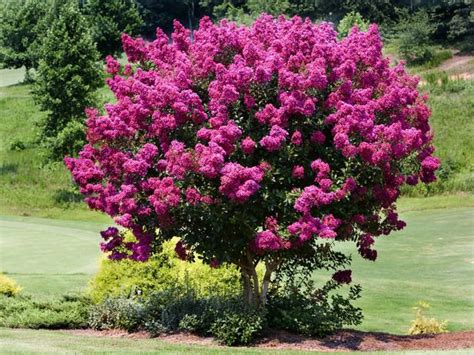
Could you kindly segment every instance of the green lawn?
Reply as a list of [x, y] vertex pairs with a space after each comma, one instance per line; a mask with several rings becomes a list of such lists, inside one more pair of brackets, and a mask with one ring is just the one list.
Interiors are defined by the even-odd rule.
[[100, 223], [53, 220], [29, 217], [11, 217], [0, 217], [0, 271], [6, 272], [21, 284], [25, 292], [42, 296], [57, 295], [77, 291], [84, 288], [93, 273], [97, 270], [98, 262], [101, 253], [98, 247], [99, 239], [98, 232], [106, 226]]
[[364, 311], [365, 319], [360, 329], [367, 330], [387, 331], [395, 333], [406, 333], [413, 315], [412, 306], [421, 299], [432, 305], [431, 314], [438, 319], [449, 320], [449, 330], [474, 329], [474, 250], [472, 242], [474, 235], [474, 209], [470, 208], [443, 209], [407, 212], [402, 215], [408, 224], [404, 231], [381, 237], [376, 243], [379, 257], [375, 263], [367, 262], [354, 255], [354, 282], [360, 282], [364, 289], [360, 303]]
[[[327, 352], [278, 350], [272, 349], [267, 350], [254, 348], [233, 348], [218, 346], [207, 346], [175, 344], [158, 339], [139, 339], [84, 336], [79, 336], [60, 331], [13, 329], [0, 329], [0, 350], [2, 354], [25, 352], [34, 353], [97, 353], [117, 352], [129, 354], [149, 353], [170, 354], [181, 354], [185, 353], [198, 354], [218, 354], [222, 353], [235, 354], [310, 354], [318, 355], [327, 354]], [[369, 352], [363, 354], [379, 354], [383, 355], [394, 354], [454, 354], [458, 355], [473, 353], [469, 350], [431, 351]], [[360, 354], [360, 352], [344, 352], [344, 354]]]

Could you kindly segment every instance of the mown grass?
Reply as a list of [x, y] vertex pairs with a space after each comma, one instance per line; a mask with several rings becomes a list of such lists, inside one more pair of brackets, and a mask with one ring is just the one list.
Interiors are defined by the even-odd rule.
[[[45, 114], [44, 112], [39, 112], [31, 96], [29, 85], [17, 85], [0, 89], [0, 214], [25, 215], [54, 218], [105, 220], [100, 214], [89, 211], [74, 191], [69, 173], [62, 162], [46, 164], [44, 152], [37, 142], [39, 135], [39, 125]], [[14, 149], [21, 143], [26, 149]], [[106, 90], [101, 90], [101, 97], [106, 96]]]
[[438, 181], [428, 186], [420, 185], [414, 188], [403, 189], [406, 195], [421, 195], [445, 193], [460, 191], [474, 191], [474, 185], [474, 139], [474, 81], [449, 80], [444, 84], [437, 84], [427, 85], [421, 88], [430, 94], [429, 105], [432, 111], [432, 116], [430, 120], [434, 134], [434, 145], [436, 149], [435, 153], [441, 160], [442, 165], [438, 174]]

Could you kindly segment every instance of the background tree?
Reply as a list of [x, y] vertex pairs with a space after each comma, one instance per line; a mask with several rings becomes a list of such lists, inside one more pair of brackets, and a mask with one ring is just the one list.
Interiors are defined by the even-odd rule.
[[224, 18], [244, 24], [249, 24], [255, 20], [259, 16], [263, 13], [265, 13], [276, 16], [284, 14], [287, 14], [290, 7], [288, 0], [276, 0], [272, 1], [258, 0], [248, 0], [244, 2], [225, 0], [221, 4], [214, 7], [213, 12], [214, 16], [218, 18]]
[[36, 101], [39, 105], [40, 109], [49, 112], [42, 127], [42, 139], [50, 148], [51, 156], [54, 160], [66, 154], [73, 154], [84, 139], [83, 121], [85, 108], [96, 103], [95, 91], [102, 85], [101, 72], [101, 66], [98, 61], [99, 56], [91, 37], [88, 24], [81, 14], [75, 1], [65, 1], [56, 3], [52, 16], [54, 19], [41, 47], [37, 78], [33, 92]]
[[427, 8], [431, 23], [434, 27], [433, 38], [439, 40], [457, 40], [469, 35], [474, 35], [474, 6], [472, 1], [464, 1], [444, 0], [434, 6]]
[[348, 12], [344, 17], [339, 23], [337, 27], [339, 38], [347, 37], [347, 36], [355, 25], [358, 27], [360, 31], [365, 31], [368, 29], [369, 25], [368, 21], [364, 20], [361, 15], [357, 12]]
[[186, 2], [181, 0], [137, 0], [140, 6], [139, 7], [141, 15], [145, 23], [142, 34], [148, 38], [153, 38], [155, 35], [155, 31], [158, 26], [167, 32], [172, 30], [173, 19], [176, 19], [184, 23], [188, 23], [188, 7]]
[[418, 12], [412, 15], [405, 15], [401, 21], [396, 25], [397, 33], [396, 42], [398, 46], [400, 55], [408, 64], [420, 64], [429, 61], [433, 56], [434, 52], [430, 42], [431, 42], [430, 38], [434, 30], [433, 25], [430, 23], [428, 15], [426, 11], [420, 10]]
[[0, 62], [3, 68], [16, 68], [25, 67], [26, 71], [26, 79], [30, 81], [30, 69], [37, 68], [39, 57], [39, 49], [41, 45], [41, 40], [48, 27], [46, 20], [51, 1], [45, 0], [16, 0], [14, 1], [4, 1], [0, 2], [0, 11], [2, 15], [0, 23]]
[[83, 11], [91, 24], [92, 37], [102, 58], [104, 58], [108, 55], [115, 55], [121, 52], [121, 34], [125, 32], [132, 35], [136, 35], [140, 33], [143, 22], [139, 13], [137, 4], [135, 0], [86, 0]]

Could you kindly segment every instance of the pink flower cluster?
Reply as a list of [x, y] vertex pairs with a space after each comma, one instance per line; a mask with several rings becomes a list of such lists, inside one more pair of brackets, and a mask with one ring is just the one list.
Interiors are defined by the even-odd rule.
[[[375, 237], [403, 227], [395, 212], [395, 203], [402, 185], [433, 181], [440, 161], [433, 156], [432, 135], [428, 121], [430, 114], [425, 98], [417, 92], [418, 79], [407, 74], [401, 64], [391, 68], [388, 59], [383, 57], [381, 40], [375, 24], [363, 33], [356, 30], [340, 41], [330, 23], [314, 24], [309, 19], [262, 16], [248, 27], [224, 21], [214, 25], [209, 18], [203, 18], [191, 41], [189, 31], [176, 21], [171, 39], [158, 28], [156, 40], [149, 42], [123, 35], [123, 47], [130, 63], [124, 66], [110, 56], [106, 60], [106, 70], [112, 76], [106, 81], [117, 99], [115, 103], [106, 104], [102, 112], [96, 109], [87, 109], [87, 137], [89, 142], [77, 158], [66, 158], [65, 162], [90, 207], [108, 213], [119, 225], [134, 232], [137, 241], [126, 242], [118, 229], [110, 228], [104, 232], [102, 249], [114, 258], [146, 259], [161, 236], [181, 235], [183, 242], [175, 251], [186, 258], [184, 244], [206, 254], [206, 258], [215, 265], [250, 248], [255, 254], [280, 253], [307, 245], [318, 238], [357, 241], [358, 250], [364, 258], [375, 260], [376, 252], [373, 248]], [[339, 282], [348, 282], [350, 275], [342, 271], [334, 277]]]

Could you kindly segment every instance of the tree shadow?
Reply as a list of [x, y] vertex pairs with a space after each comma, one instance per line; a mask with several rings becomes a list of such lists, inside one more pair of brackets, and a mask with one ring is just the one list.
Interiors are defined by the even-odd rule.
[[400, 335], [378, 332], [366, 332], [355, 330], [342, 330], [333, 335], [331, 335], [325, 338], [321, 339], [321, 344], [329, 348], [336, 349], [340, 349], [342, 348], [352, 350], [361, 350], [362, 343], [368, 343], [378, 342], [387, 343], [396, 343], [400, 344], [409, 343], [416, 339], [434, 338], [435, 334], [411, 335]]
[[83, 196], [77, 191], [65, 188], [63, 188], [55, 191], [53, 195], [53, 199], [56, 203], [66, 205], [73, 203], [78, 203], [83, 201]]
[[18, 169], [18, 163], [12, 164], [14, 163], [6, 163], [8, 164], [1, 165], [0, 168], [0, 175], [6, 175], [12, 173], [16, 173]]

